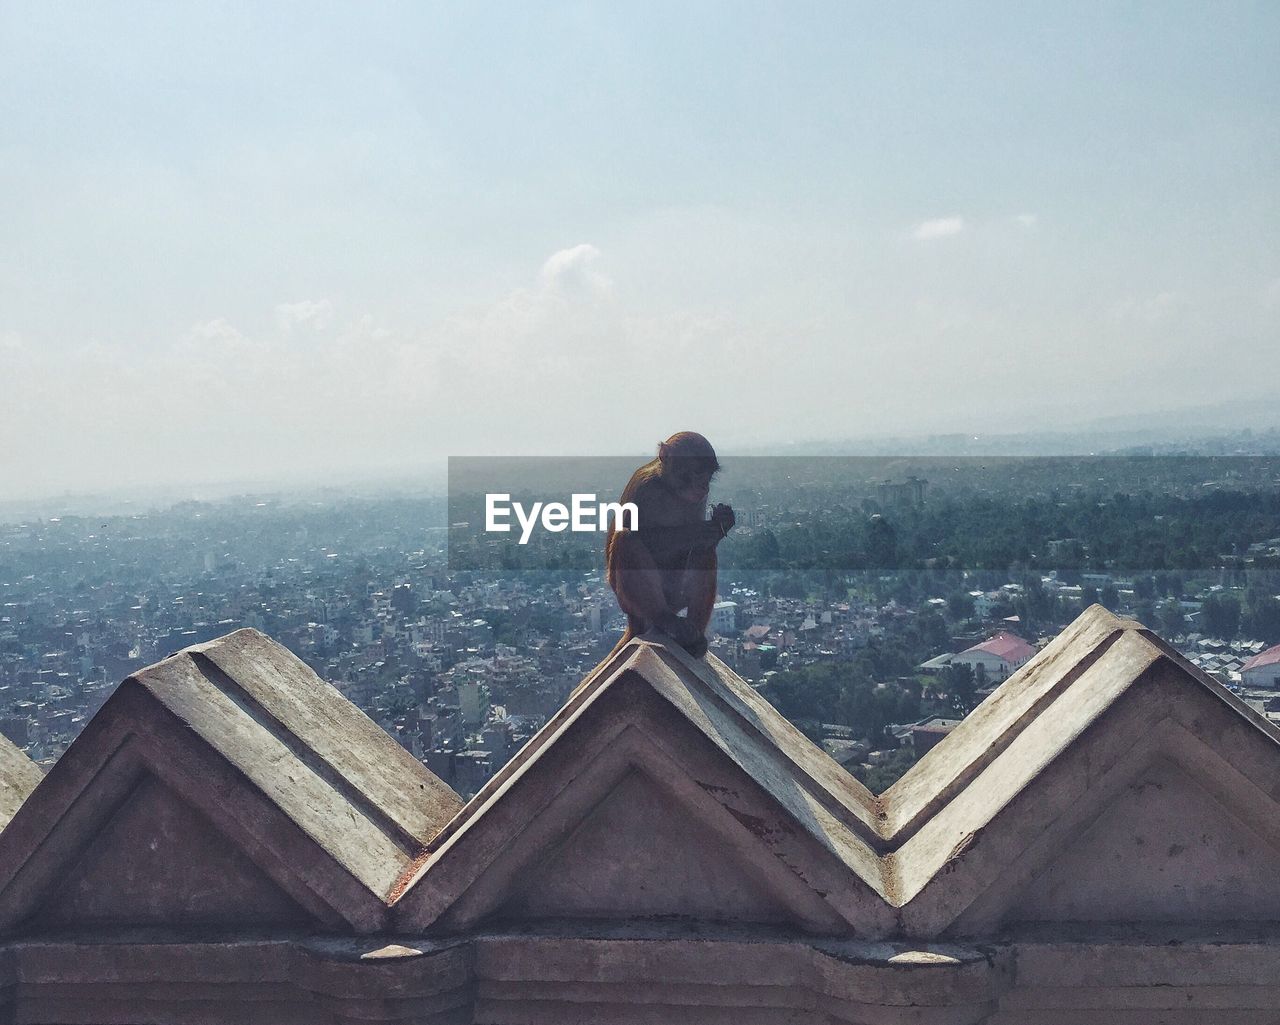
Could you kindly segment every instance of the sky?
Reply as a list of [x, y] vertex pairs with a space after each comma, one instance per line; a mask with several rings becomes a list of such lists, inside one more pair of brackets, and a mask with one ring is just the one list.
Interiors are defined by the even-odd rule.
[[0, 498], [209, 480], [317, 480], [414, 469], [445, 455], [642, 453], [676, 429], [699, 429], [723, 447], [844, 437], [1053, 428], [1094, 418], [1274, 398], [1280, 382], [1280, 5], [1273, 3], [598, 3], [0, 3]]

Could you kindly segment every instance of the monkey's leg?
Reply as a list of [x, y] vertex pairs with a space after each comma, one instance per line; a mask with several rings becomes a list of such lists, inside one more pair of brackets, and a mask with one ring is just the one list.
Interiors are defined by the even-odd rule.
[[694, 629], [688, 621], [676, 615], [668, 600], [664, 586], [664, 577], [670, 575], [658, 567], [652, 555], [638, 535], [629, 531], [614, 535], [614, 556], [616, 563], [614, 574], [614, 588], [620, 606], [639, 632], [652, 627], [661, 630], [683, 645], [694, 640]]
[[687, 619], [696, 631], [697, 636], [691, 643], [683, 645], [695, 657], [701, 657], [707, 650], [706, 630], [710, 622], [717, 591], [717, 578], [718, 562], [715, 547], [694, 549], [689, 566], [684, 575], [684, 595], [687, 600]]

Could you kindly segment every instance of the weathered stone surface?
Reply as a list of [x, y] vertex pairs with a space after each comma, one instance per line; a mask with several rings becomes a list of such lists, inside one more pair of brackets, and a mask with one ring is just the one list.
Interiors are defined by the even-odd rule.
[[[218, 906], [225, 921], [236, 924], [269, 910], [271, 920], [283, 913], [267, 892], [278, 888], [284, 903], [298, 905], [315, 925], [371, 931], [381, 928], [386, 915], [385, 894], [432, 834], [461, 804], [451, 791], [287, 650], [253, 630], [240, 630], [217, 641], [188, 649], [126, 679], [0, 833], [0, 928], [41, 921], [40, 908], [50, 905], [48, 925], [61, 924], [70, 909], [91, 910], [64, 892], [68, 876], [83, 882], [132, 863], [150, 865], [152, 887], [165, 895], [148, 902], [153, 912], [187, 906], [187, 914], [206, 921]], [[93, 920], [134, 924], [142, 911], [125, 880], [91, 899]], [[193, 865], [209, 859], [241, 878], [240, 909], [226, 903], [237, 888], [228, 884], [201, 892], [191, 877]], [[165, 813], [138, 814], [129, 807], [139, 801], [161, 802]], [[173, 818], [200, 825], [180, 839], [171, 828]]]
[[[715, 921], [731, 908], [736, 921], [787, 923], [792, 917], [765, 884], [757, 880], [751, 865], [698, 818], [694, 809], [684, 809], [657, 781], [640, 770], [632, 770], [587, 815], [575, 830], [528, 873], [502, 911], [504, 916], [520, 920], [555, 918], [626, 918], [668, 915]], [[585, 862], [594, 865], [589, 875], [579, 870]]]
[[[1247, 857], [1264, 866], [1274, 862], [1280, 811], [1271, 795], [1280, 795], [1280, 733], [1214, 681], [1209, 680], [1137, 624], [1118, 621], [1123, 632], [1022, 729], [974, 778], [911, 836], [894, 857], [900, 876], [903, 930], [915, 935], [990, 935], [1023, 897], [1028, 885], [1160, 760], [1172, 761], [1212, 795], [1217, 804], [1249, 819], [1258, 835]], [[1204, 886], [1193, 913], [1200, 922], [1232, 917], [1229, 905], [1208, 903], [1209, 895], [1230, 885], [1221, 881]], [[1125, 866], [1136, 886], [1148, 884], [1142, 865]], [[1171, 891], [1167, 896], [1172, 907], [1182, 900]], [[1017, 675], [1006, 686], [1022, 683]]]
[[[653, 788], [644, 802], [608, 801], [609, 792], [630, 770], [618, 760], [625, 745], [662, 751], [651, 760], [650, 776], [665, 785], [672, 818], [688, 815], [676, 795], [690, 781], [749, 828], [756, 815], [733, 803], [748, 790], [763, 790], [776, 821], [754, 833], [774, 860], [808, 883], [858, 936], [976, 934], [996, 928], [1034, 877], [1159, 758], [1172, 758], [1200, 781], [1215, 780], [1219, 802], [1241, 814], [1280, 822], [1269, 797], [1280, 762], [1275, 730], [1140, 626], [1094, 607], [1003, 686], [884, 796], [877, 800], [717, 660], [696, 661], [652, 638], [642, 639], [594, 673], [514, 764], [445, 829], [396, 895], [395, 919], [403, 929], [474, 924], [547, 872], [533, 866], [538, 858], [576, 867], [570, 881], [542, 884], [581, 915], [643, 915], [634, 896], [611, 884], [624, 870], [618, 851], [642, 851], [656, 808]], [[1225, 896], [1245, 870], [1239, 865], [1202, 887], [1183, 913], [1220, 918], [1232, 914], [1230, 900], [1264, 915], [1269, 904]], [[621, 839], [612, 849], [565, 839], [599, 800], [614, 809], [608, 832]], [[832, 883], [786, 844], [803, 835], [843, 868], [845, 887]], [[1235, 859], [1251, 864], [1255, 891], [1275, 863], [1265, 829]], [[1232, 783], [1208, 724], [1251, 765], [1253, 785]], [[715, 748], [741, 773], [712, 781], [713, 767], [694, 764], [692, 752]], [[684, 850], [673, 853], [670, 894], [698, 875]], [[757, 920], [763, 907], [726, 899], [717, 920]], [[811, 910], [792, 916], [804, 928], [831, 932], [835, 924]], [[1148, 902], [1160, 901], [1159, 876], [1135, 860], [1130, 872], [1154, 888]], [[706, 863], [734, 863], [719, 846], [706, 840], [696, 845]], [[668, 914], [668, 903], [655, 894], [647, 914]], [[1214, 886], [1222, 896], [1215, 910], [1204, 904]], [[1227, 829], [1217, 847], [1240, 838]], [[713, 821], [715, 810], [705, 807], [700, 820]], [[1170, 908], [1188, 903], [1170, 892]]]
[[41, 770], [29, 757], [6, 737], [0, 734], [0, 830], [5, 826], [42, 778]]
[[1057, 697], [1126, 633], [1125, 623], [1097, 605], [1090, 608], [959, 723], [942, 744], [930, 751], [883, 795], [884, 835], [904, 841], [944, 804], [962, 790], [1014, 740]]
[[[749, 689], [718, 662], [699, 673], [661, 644], [638, 642], [612, 672], [592, 680], [525, 750], [518, 766], [492, 791], [482, 791], [413, 874], [393, 906], [393, 921], [398, 929], [467, 928], [520, 903], [549, 853], [564, 866], [563, 847], [596, 807], [637, 774], [645, 779], [649, 801], [632, 809], [618, 804], [608, 827], [620, 837], [610, 856], [576, 864], [571, 884], [594, 916], [647, 917], [671, 914], [671, 899], [650, 889], [648, 904], [637, 904], [638, 891], [616, 892], [608, 882], [653, 854], [651, 817], [665, 804], [676, 818], [695, 817], [713, 840], [691, 847], [688, 840], [666, 865], [671, 888], [684, 893], [712, 872], [731, 876], [715, 908], [703, 902], [699, 912], [714, 921], [757, 921], [766, 904], [785, 909], [788, 922], [809, 931], [882, 935], [891, 928], [891, 913], [879, 891], [881, 862], [851, 824], [847, 806], [809, 773], [796, 773], [788, 750], [774, 743], [759, 721], [780, 718], [772, 709], [744, 716], [741, 704], [723, 700], [711, 680]], [[726, 898], [732, 893], [769, 894], [768, 900], [742, 904]], [[660, 875], [664, 866], [652, 865], [646, 871]], [[630, 903], [609, 905], [611, 896]]]
[[1014, 676], [884, 796], [872, 796], [715, 658], [696, 662], [655, 635], [637, 640], [595, 670], [553, 719], [463, 810], [450, 792], [280, 647], [247, 630], [190, 650], [128, 679], [43, 781], [18, 762], [15, 779], [35, 787], [0, 837], [0, 1023], [481, 1023], [913, 1025], [1273, 1025], [1280, 1020], [1280, 807], [1280, 733], [1140, 626], [1094, 607]]
[[306, 926], [311, 917], [190, 805], [182, 801], [154, 776], [145, 776], [60, 881], [47, 904], [41, 910], [41, 920], [49, 926], [119, 925], [282, 924]]
[[1078, 922], [1280, 921], [1280, 852], [1172, 761], [1160, 757], [1147, 767], [1067, 849], [1031, 882], [1008, 917], [1017, 921]]
[[[187, 649], [187, 654], [236, 701], [301, 754], [312, 770], [354, 803], [367, 807], [367, 814], [386, 831], [399, 833], [399, 840], [410, 846], [427, 842], [461, 808], [460, 798], [338, 691], [320, 679], [300, 659], [256, 630], [242, 629], [215, 641]], [[172, 678], [163, 673], [149, 676], [147, 682], [159, 693]]]

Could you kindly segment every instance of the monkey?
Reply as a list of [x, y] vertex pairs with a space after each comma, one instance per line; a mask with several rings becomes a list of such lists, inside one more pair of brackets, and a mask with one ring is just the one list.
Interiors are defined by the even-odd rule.
[[[717, 587], [717, 546], [735, 525], [734, 511], [726, 504], [716, 504], [709, 520], [704, 517], [711, 481], [721, 468], [712, 445], [702, 435], [684, 430], [659, 444], [656, 458], [635, 470], [622, 493], [621, 502], [636, 504], [635, 530], [622, 529], [617, 518], [608, 530], [605, 547], [606, 578], [627, 618], [627, 628], [611, 655], [637, 635], [655, 628], [667, 634], [696, 658], [707, 652], [706, 630], [711, 618]], [[687, 608], [686, 618], [676, 614]]]

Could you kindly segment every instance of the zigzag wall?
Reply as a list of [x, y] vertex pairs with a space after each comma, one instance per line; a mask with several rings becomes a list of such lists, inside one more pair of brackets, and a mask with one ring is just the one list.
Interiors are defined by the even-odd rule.
[[1041, 1023], [1274, 1025], [1280, 1021], [1280, 733], [1145, 629], [1094, 606], [1008, 681], [884, 795], [872, 795], [713, 656], [696, 662], [655, 636], [639, 639], [594, 670], [549, 724], [467, 805], [283, 647], [248, 629], [184, 651], [127, 679], [44, 779], [16, 748], [0, 751], [0, 1021], [28, 1023], [579, 1023]]

